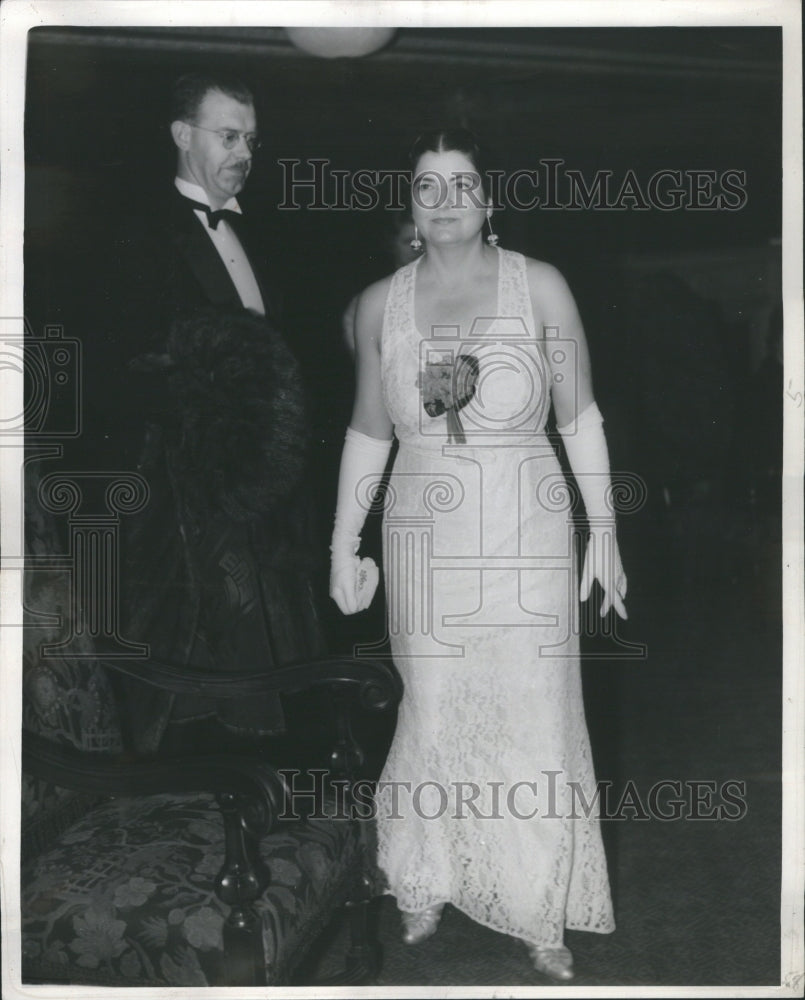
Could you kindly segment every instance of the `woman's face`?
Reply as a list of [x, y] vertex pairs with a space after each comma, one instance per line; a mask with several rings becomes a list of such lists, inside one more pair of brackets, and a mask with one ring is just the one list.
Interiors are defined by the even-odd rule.
[[466, 154], [454, 150], [442, 152], [426, 152], [420, 158], [415, 168], [412, 192], [412, 214], [421, 236], [429, 246], [450, 245], [475, 239], [485, 223], [489, 209], [481, 185], [479, 173]]

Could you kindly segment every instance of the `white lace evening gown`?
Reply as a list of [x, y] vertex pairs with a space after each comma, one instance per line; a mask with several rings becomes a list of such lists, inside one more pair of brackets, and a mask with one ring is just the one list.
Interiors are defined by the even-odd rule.
[[[400, 910], [413, 911], [448, 901], [480, 924], [546, 947], [562, 942], [564, 928], [610, 933], [614, 926], [605, 859], [594, 801], [595, 783], [582, 700], [577, 631], [577, 590], [565, 481], [544, 429], [550, 402], [550, 373], [535, 331], [523, 256], [499, 249], [498, 310], [461, 339], [447, 327], [425, 337], [415, 328], [414, 298], [418, 260], [395, 272], [387, 299], [382, 336], [383, 395], [399, 444], [384, 515], [384, 567], [392, 654], [405, 686], [395, 737], [377, 790], [378, 863]], [[476, 394], [459, 414], [465, 440], [461, 443], [445, 415], [428, 417], [422, 399], [461, 353], [478, 359]], [[545, 350], [572, 350], [548, 330]]]

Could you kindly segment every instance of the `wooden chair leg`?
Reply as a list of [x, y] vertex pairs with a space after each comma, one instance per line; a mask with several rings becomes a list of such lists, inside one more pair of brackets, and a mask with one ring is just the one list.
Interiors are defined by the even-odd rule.
[[226, 984], [233, 986], [264, 986], [268, 980], [262, 940], [262, 927], [253, 902], [261, 895], [267, 880], [266, 875], [256, 866], [243, 817], [243, 804], [238, 796], [231, 794], [220, 794], [216, 797], [224, 819], [225, 835], [225, 861], [216, 883], [217, 895], [232, 908], [223, 926]]
[[267, 982], [267, 974], [262, 945], [262, 930], [259, 919], [250, 905], [242, 907], [233, 907], [223, 927], [223, 941], [225, 960], [225, 985], [230, 986], [265, 986]]
[[365, 893], [363, 898], [348, 901], [345, 905], [349, 922], [350, 944], [346, 955], [345, 968], [348, 975], [356, 974], [361, 977], [357, 981], [371, 980], [378, 974], [381, 964], [380, 945], [370, 931], [368, 912], [371, 901]]
[[318, 979], [309, 985], [324, 987], [362, 984], [373, 981], [381, 968], [381, 949], [372, 932], [367, 910], [372, 902], [368, 881], [362, 873], [360, 878], [356, 883], [352, 896], [344, 905], [349, 927], [349, 942], [343, 970], [329, 977]]

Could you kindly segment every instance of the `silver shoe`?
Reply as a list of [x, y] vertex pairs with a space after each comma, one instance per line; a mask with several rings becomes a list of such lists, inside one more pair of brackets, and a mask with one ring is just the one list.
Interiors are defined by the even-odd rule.
[[445, 904], [438, 904], [417, 912], [409, 912], [401, 911], [403, 924], [403, 942], [409, 945], [417, 944], [425, 940], [434, 934], [438, 927]]
[[575, 974], [573, 968], [573, 957], [571, 951], [566, 946], [547, 947], [535, 945], [526, 942], [530, 956], [536, 970], [542, 974], [556, 981], [568, 981], [573, 979]]

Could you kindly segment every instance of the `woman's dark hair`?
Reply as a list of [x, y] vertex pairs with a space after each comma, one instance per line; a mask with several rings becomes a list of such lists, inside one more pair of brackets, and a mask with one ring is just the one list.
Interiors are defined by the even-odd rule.
[[245, 83], [236, 77], [217, 72], [215, 73], [188, 73], [178, 78], [173, 85], [170, 106], [170, 121], [182, 121], [193, 122], [198, 115], [199, 107], [208, 92], [217, 91], [245, 105], [254, 105], [253, 93]]
[[440, 153], [454, 151], [464, 154], [474, 166], [480, 177], [481, 188], [484, 198], [489, 198], [489, 184], [485, 169], [485, 158], [476, 136], [467, 128], [452, 128], [428, 131], [420, 134], [414, 142], [409, 152], [409, 163], [413, 178], [419, 160], [424, 153], [429, 152]]

